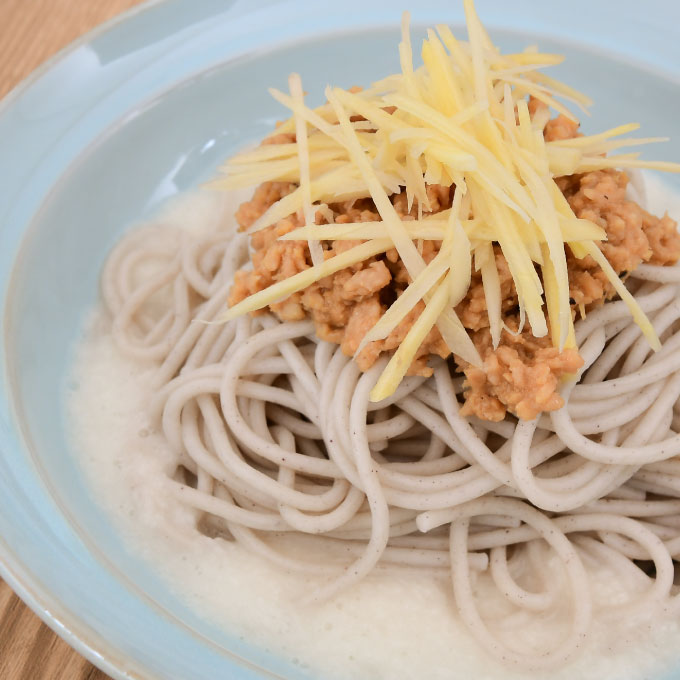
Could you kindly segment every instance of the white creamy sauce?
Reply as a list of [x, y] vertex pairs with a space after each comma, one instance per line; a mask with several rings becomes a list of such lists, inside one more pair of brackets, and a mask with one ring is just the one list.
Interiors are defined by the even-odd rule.
[[[314, 677], [333, 679], [445, 680], [473, 678], [631, 679], [659, 677], [670, 663], [680, 663], [680, 621], [651, 611], [648, 619], [631, 621], [619, 615], [596, 612], [588, 641], [568, 665], [558, 671], [531, 673], [509, 670], [483, 652], [457, 618], [449, 574], [434, 574], [401, 569], [382, 569], [327, 604], [301, 607], [297, 600], [315, 584], [309, 576], [284, 573], [237, 545], [204, 536], [195, 529], [195, 513], [182, 507], [166, 493], [164, 480], [176, 462], [146, 416], [154, 368], [120, 356], [109, 334], [109, 323], [103, 310], [95, 309], [90, 317], [73, 369], [74, 391], [68, 396], [73, 442], [94, 497], [110, 514], [113, 522], [132, 550], [151, 563], [169, 589], [208, 620], [276, 654], [285, 655]], [[163, 223], [201, 233], [215, 227], [238, 201], [199, 192], [176, 201], [158, 220]], [[508, 616], [488, 578], [477, 580], [477, 596], [488, 601], [480, 610], [508, 631], [530, 641], [553, 640], [562, 628], [561, 622], [536, 618], [524, 613]], [[607, 569], [585, 563], [592, 576], [594, 603], [626, 599], [616, 575]], [[680, 196], [669, 191], [655, 177], [647, 177], [647, 202], [652, 211], [680, 218]]]

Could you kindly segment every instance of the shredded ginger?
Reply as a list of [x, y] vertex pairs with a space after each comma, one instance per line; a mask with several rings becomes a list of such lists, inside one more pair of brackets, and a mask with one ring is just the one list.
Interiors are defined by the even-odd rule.
[[[292, 182], [298, 188], [275, 203], [248, 229], [253, 234], [300, 210], [305, 225], [280, 237], [308, 242], [314, 266], [246, 298], [226, 311], [221, 321], [268, 306], [343, 268], [395, 248], [408, 273], [411, 283], [364, 337], [357, 353], [369, 342], [386, 338], [421, 300], [426, 307], [391, 358], [372, 391], [371, 400], [380, 401], [393, 393], [406, 373], [424, 337], [436, 325], [450, 351], [475, 367], [481, 364], [479, 353], [453, 309], [469, 290], [472, 268], [481, 273], [493, 346], [498, 346], [503, 328], [499, 277], [491, 246], [499, 244], [512, 276], [519, 301], [520, 330], [526, 322], [537, 339], [549, 334], [556, 349], [575, 348], [565, 244], [576, 258], [594, 257], [655, 350], [660, 345], [652, 325], [595, 244], [607, 238], [602, 227], [577, 217], [555, 183], [555, 178], [606, 168], [651, 168], [679, 173], [679, 164], [639, 160], [637, 154], [605, 155], [615, 150], [664, 140], [657, 138], [621, 138], [639, 127], [635, 124], [622, 125], [598, 134], [545, 142], [543, 130], [550, 107], [578, 124], [577, 118], [560, 100], [571, 102], [586, 112], [591, 102], [586, 96], [542, 73], [541, 69], [560, 63], [564, 57], [529, 49], [517, 54], [501, 54], [481, 24], [471, 0], [464, 0], [468, 41], [458, 40], [444, 24], [428, 31], [421, 50], [422, 66], [414, 68], [408, 14], [404, 12], [399, 50], [402, 72], [386, 77], [362, 92], [326, 87], [326, 104], [313, 109], [306, 105], [299, 75], [290, 76], [290, 95], [273, 89], [270, 94], [293, 113], [275, 132], [296, 134], [296, 142], [270, 144], [233, 156], [222, 169], [225, 175], [211, 184], [218, 189], [237, 189], [269, 181]], [[382, 221], [368, 223], [314, 224], [314, 215], [330, 203], [361, 198], [372, 198]], [[429, 209], [426, 185], [456, 186], [451, 209], [425, 218], [421, 211]], [[403, 222], [388, 197], [405, 191], [409, 211], [416, 201], [419, 218]], [[321, 243], [344, 239], [364, 241], [325, 261]], [[416, 246], [419, 239], [433, 239], [441, 244], [438, 255], [427, 265]], [[547, 105], [531, 118], [527, 102], [529, 95]]]

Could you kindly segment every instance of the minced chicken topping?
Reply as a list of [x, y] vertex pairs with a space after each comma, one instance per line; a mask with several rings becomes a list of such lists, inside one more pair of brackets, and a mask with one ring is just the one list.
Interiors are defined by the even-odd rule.
[[[484, 365], [476, 368], [454, 355], [457, 369], [465, 374], [465, 403], [461, 413], [493, 421], [503, 420], [508, 410], [521, 419], [533, 419], [541, 412], [559, 409], [564, 403], [558, 392], [561, 377], [576, 372], [583, 363], [577, 349], [556, 349], [549, 335], [536, 339], [527, 326], [517, 335], [504, 330], [498, 348], [493, 348], [481, 276], [473, 270], [469, 291], [455, 310], [478, 350]], [[340, 345], [345, 355], [354, 355], [363, 337], [411, 281], [395, 248], [335, 273], [269, 307], [282, 321], [313, 319], [318, 337]], [[680, 258], [680, 238], [676, 222], [666, 215], [659, 219], [626, 197], [627, 174], [613, 169], [604, 169], [555, 179], [577, 217], [589, 220], [606, 230], [608, 240], [597, 244], [619, 276], [631, 271], [643, 262], [662, 265], [674, 263]], [[299, 211], [252, 235], [252, 268], [237, 272], [229, 299], [230, 306], [313, 265], [307, 241], [281, 241], [277, 238], [304, 224], [304, 217]], [[567, 251], [570, 294], [573, 314], [586, 312], [614, 295], [613, 287], [591, 257], [578, 260]], [[252, 199], [239, 207], [236, 217], [241, 229], [246, 230], [272, 205], [297, 187], [293, 182], [265, 182], [257, 188]], [[369, 343], [355, 358], [360, 368], [366, 371], [382, 353], [395, 351], [425, 306], [422, 300], [385, 339]], [[493, 246], [501, 284], [503, 321], [510, 330], [519, 328], [518, 300], [513, 279], [499, 246]], [[427, 334], [407, 373], [415, 375], [431, 376], [430, 355], [446, 358], [451, 354], [436, 326]], [[373, 201], [368, 198], [328, 205], [334, 223], [381, 221]], [[429, 210], [422, 213], [431, 215], [451, 207], [455, 187], [428, 185]], [[578, 133], [577, 125], [561, 115], [545, 124], [545, 141], [574, 138]], [[402, 220], [415, 219], [418, 213], [417, 199], [409, 212], [404, 192], [389, 197]], [[325, 260], [362, 242], [338, 240], [323, 243]], [[426, 264], [438, 253], [440, 241], [424, 240], [416, 243]], [[295, 134], [288, 133], [268, 138], [265, 143], [295, 142]], [[328, 211], [316, 212], [316, 224], [328, 224], [331, 218]], [[532, 114], [545, 104], [531, 99], [530, 106]]]

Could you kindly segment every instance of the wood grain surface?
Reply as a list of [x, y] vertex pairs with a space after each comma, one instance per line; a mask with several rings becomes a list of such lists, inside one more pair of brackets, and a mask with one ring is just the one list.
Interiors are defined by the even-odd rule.
[[[0, 0], [0, 99], [45, 60], [87, 31], [121, 12], [141, 3], [141, 0]], [[96, 668], [72, 649], [33, 614], [4, 582], [0, 579], [0, 680], [107, 680], [108, 676]]]

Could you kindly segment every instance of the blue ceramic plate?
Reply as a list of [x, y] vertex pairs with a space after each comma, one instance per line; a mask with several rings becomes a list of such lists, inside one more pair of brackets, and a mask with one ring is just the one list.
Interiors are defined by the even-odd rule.
[[[396, 48], [401, 8], [390, 1], [297, 2], [281, 1], [169, 0], [146, 5], [95, 31], [53, 59], [0, 103], [0, 298], [3, 302], [0, 346], [0, 573], [44, 620], [78, 650], [115, 678], [301, 678], [301, 670], [201, 621], [158, 582], [150, 568], [126, 553], [110, 522], [89, 495], [66, 440], [62, 404], [70, 350], [86, 310], [95, 302], [99, 270], [107, 251], [130, 222], [149, 216], [166, 198], [208, 179], [221, 159], [267, 132], [282, 112], [265, 91], [268, 86], [284, 87], [289, 71], [299, 71], [309, 92], [322, 92], [327, 82], [344, 86], [368, 82], [398, 68]], [[569, 57], [555, 74], [596, 99], [589, 127], [605, 129], [610, 121], [640, 121], [646, 136], [671, 134], [675, 141], [657, 149], [658, 158], [680, 160], [680, 6], [667, 0], [571, 1], [568, 6], [530, 1], [478, 0], [478, 10], [500, 46], [512, 50], [531, 42]], [[461, 2], [411, 2], [415, 33], [436, 21], [462, 26]]]

